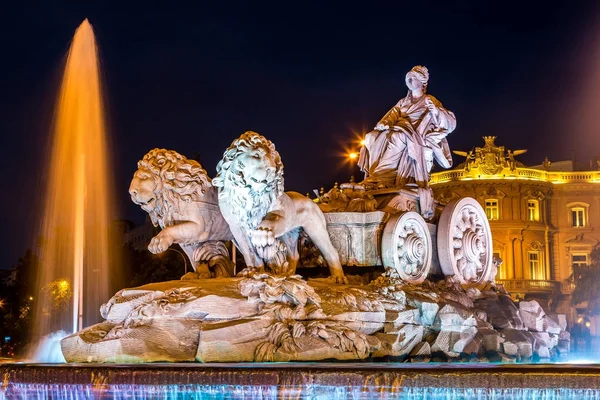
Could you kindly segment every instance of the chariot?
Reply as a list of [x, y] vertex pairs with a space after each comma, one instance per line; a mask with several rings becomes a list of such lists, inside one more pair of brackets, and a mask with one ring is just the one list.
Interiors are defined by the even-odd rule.
[[470, 197], [454, 200], [444, 206], [436, 203], [434, 216], [426, 221], [421, 214], [418, 192], [409, 188], [399, 189], [372, 191], [369, 197], [377, 201], [376, 210], [352, 212], [346, 211], [324, 212], [327, 223], [327, 229], [332, 242], [338, 253], [343, 266], [382, 266], [395, 269], [404, 282], [416, 284], [423, 282], [429, 275], [452, 276], [461, 284], [481, 284], [493, 280], [495, 274], [490, 226], [483, 208], [475, 199]]

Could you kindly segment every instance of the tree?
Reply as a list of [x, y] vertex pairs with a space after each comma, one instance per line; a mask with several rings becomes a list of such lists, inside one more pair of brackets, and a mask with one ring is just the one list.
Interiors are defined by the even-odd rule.
[[[148, 283], [174, 280], [178, 280], [184, 275], [185, 267], [184, 261], [181, 254], [179, 254], [175, 251], [166, 251], [156, 255], [151, 253], [147, 250], [136, 250], [129, 246], [125, 251], [125, 270], [129, 271], [130, 275], [128, 281], [130, 287], [140, 286]], [[182, 252], [178, 246], [173, 248]]]
[[592, 252], [590, 257], [590, 261], [589, 265], [573, 264], [573, 272], [570, 279], [575, 284], [575, 288], [572, 293], [571, 302], [573, 306], [587, 302], [587, 314], [600, 314], [600, 288], [598, 282], [600, 282], [600, 247], [596, 247]]
[[[5, 355], [13, 355], [11, 353], [19, 354], [25, 345], [28, 339], [28, 335], [32, 327], [32, 322], [33, 304], [37, 299], [37, 293], [35, 293], [35, 287], [39, 262], [38, 258], [31, 250], [27, 250], [24, 256], [20, 258], [12, 268], [14, 272], [14, 279], [7, 279], [0, 282], [0, 292], [3, 305], [0, 309], [0, 337], [3, 341], [4, 337], [10, 336], [11, 340], [8, 347], [10, 347], [10, 353]], [[7, 353], [4, 346], [1, 353]]]

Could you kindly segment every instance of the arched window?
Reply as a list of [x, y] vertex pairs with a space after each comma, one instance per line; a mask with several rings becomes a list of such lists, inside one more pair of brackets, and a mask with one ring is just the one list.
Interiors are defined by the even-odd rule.
[[589, 204], [584, 203], [580, 202], [572, 203], [567, 205], [568, 210], [568, 214], [569, 226], [575, 228], [579, 228], [588, 226], [588, 214]]

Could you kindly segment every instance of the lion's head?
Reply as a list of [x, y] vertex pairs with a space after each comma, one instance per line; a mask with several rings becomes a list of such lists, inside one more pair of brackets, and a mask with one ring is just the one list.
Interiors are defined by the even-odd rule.
[[201, 200], [205, 194], [207, 189], [211, 187], [211, 181], [206, 172], [197, 161], [188, 159], [175, 151], [163, 149], [152, 149], [138, 163], [138, 169], [134, 174], [129, 190], [133, 202], [141, 206], [144, 211], [148, 212], [154, 225], [169, 226], [172, 222], [173, 211], [177, 211], [180, 203], [187, 203]]
[[254, 230], [267, 212], [270, 206], [284, 191], [283, 165], [280, 156], [273, 143], [258, 133], [251, 131], [247, 131], [237, 139], [233, 141], [231, 145], [225, 152], [223, 158], [217, 165], [217, 174], [212, 183], [219, 189], [219, 197], [231, 205], [231, 210], [245, 226]]

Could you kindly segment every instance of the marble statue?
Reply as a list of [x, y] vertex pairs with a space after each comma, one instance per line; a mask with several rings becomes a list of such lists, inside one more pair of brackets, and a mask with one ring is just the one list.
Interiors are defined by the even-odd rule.
[[[360, 186], [342, 185], [325, 198], [327, 208], [347, 210], [323, 213], [315, 202], [295, 192], [284, 192], [283, 165], [273, 143], [251, 130], [234, 141], [217, 166], [218, 175], [211, 182], [200, 164], [173, 151], [158, 149], [150, 151], [139, 164], [130, 188], [132, 200], [141, 206], [162, 229], [148, 247], [153, 252], [165, 251], [172, 243], [179, 243], [201, 273], [190, 279], [155, 283], [118, 291], [100, 310], [104, 321], [61, 339], [61, 349], [67, 362], [238, 362], [351, 360], [409, 361], [413, 362], [476, 361], [526, 362], [536, 358], [556, 361], [568, 354], [570, 340], [565, 316], [547, 312], [535, 301], [513, 302], [502, 286], [492, 283], [499, 261], [492, 262], [492, 236], [482, 205], [472, 198], [454, 199], [445, 206], [436, 225], [427, 222], [415, 210], [418, 193], [404, 188], [385, 209], [372, 210], [376, 202]], [[298, 260], [298, 240], [300, 233], [320, 250], [333, 278], [309, 279], [294, 274]], [[221, 241], [232, 238], [249, 267], [235, 278], [209, 270], [215, 258], [226, 258]], [[349, 266], [381, 266], [382, 274], [372, 280], [369, 274], [344, 276], [339, 257]], [[320, 265], [317, 252], [309, 254]], [[408, 128], [393, 133], [409, 134]]]
[[212, 183], [219, 191], [219, 207], [232, 232], [237, 247], [245, 259], [248, 273], [262, 270], [266, 264], [273, 269], [268, 259], [278, 258], [277, 254], [283, 252], [286, 261], [273, 263], [284, 270], [279, 273], [294, 274], [299, 256], [297, 247], [299, 228], [303, 229], [322, 253], [329, 267], [332, 279], [338, 283], [345, 283], [344, 274], [336, 251], [331, 242], [327, 232], [325, 219], [319, 207], [311, 200], [296, 192], [284, 192], [283, 164], [274, 144], [256, 132], [248, 131], [232, 143], [217, 166], [217, 174]]
[[229, 258], [228, 252], [222, 242], [233, 239], [228, 224], [221, 215], [217, 200], [217, 192], [206, 172], [197, 161], [189, 159], [174, 151], [162, 149], [152, 149], [138, 163], [138, 168], [133, 177], [129, 189], [132, 201], [148, 213], [154, 226], [160, 226], [161, 230], [151, 241], [148, 248], [152, 253], [160, 253], [167, 250], [174, 243], [179, 244], [188, 257], [197, 277], [207, 278], [213, 276], [233, 276], [233, 265]]
[[[365, 180], [361, 183], [368, 188], [402, 187], [411, 180], [414, 180], [419, 188], [427, 188], [434, 159], [444, 168], [452, 167], [452, 159], [446, 137], [456, 128], [456, 120], [453, 113], [445, 109], [435, 97], [426, 93], [429, 76], [428, 68], [421, 66], [415, 66], [407, 73], [405, 81], [409, 91], [377, 124], [374, 130], [366, 135], [364, 145], [361, 149], [358, 164], [365, 175]], [[422, 191], [424, 196], [428, 195], [427, 191]]]

